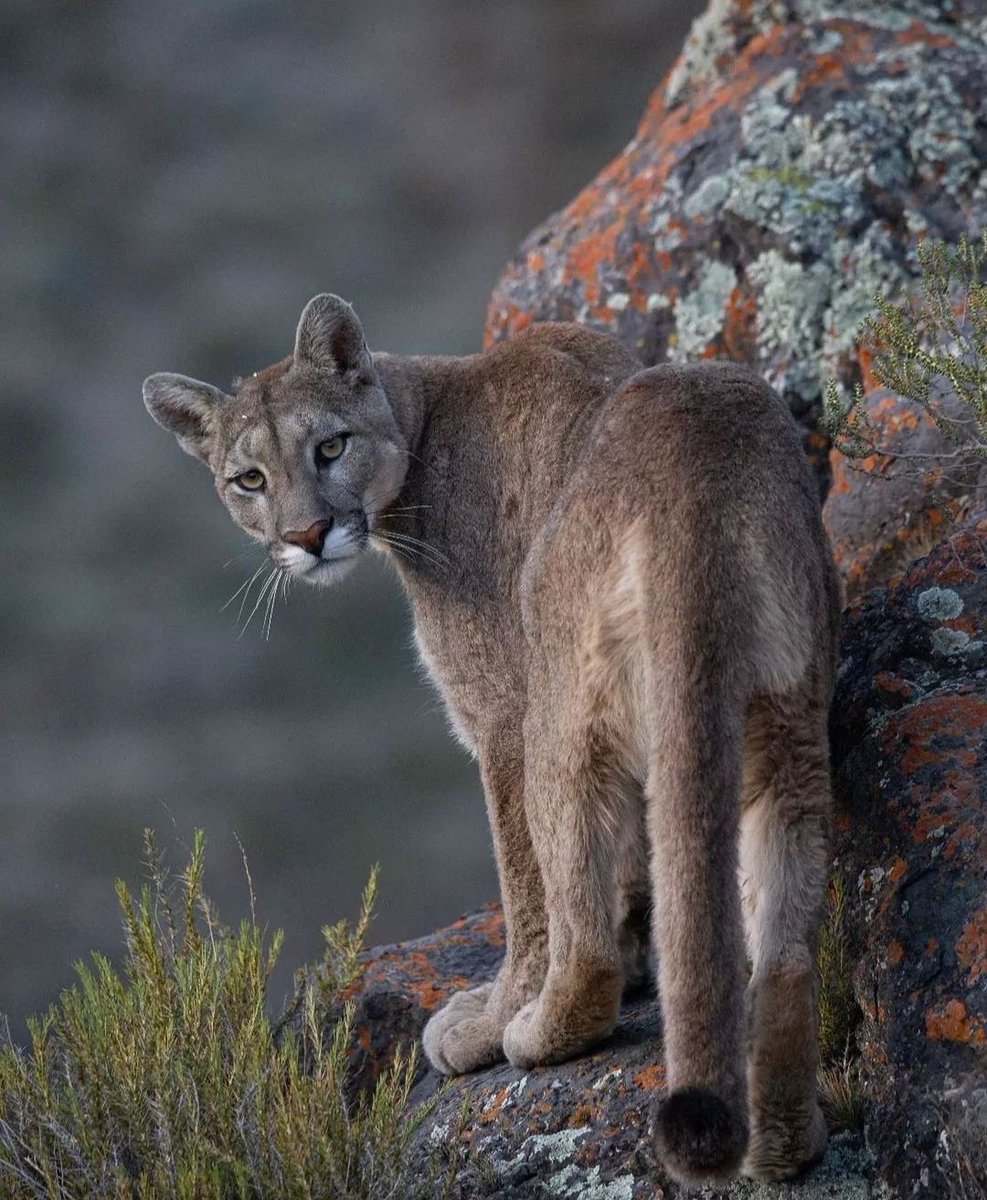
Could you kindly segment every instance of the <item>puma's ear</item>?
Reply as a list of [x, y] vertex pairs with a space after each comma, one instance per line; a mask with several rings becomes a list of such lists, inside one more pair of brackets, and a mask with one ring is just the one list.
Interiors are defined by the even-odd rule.
[[349, 376], [354, 380], [369, 381], [373, 376], [372, 360], [364, 338], [362, 326], [353, 308], [345, 301], [333, 294], [319, 294], [309, 301], [302, 313], [297, 330], [294, 357], [297, 363], [306, 363]]
[[175, 434], [183, 450], [207, 463], [215, 434], [217, 409], [230, 399], [220, 390], [208, 384], [177, 374], [159, 373], [148, 377], [143, 383], [143, 399], [148, 412], [159, 425]]

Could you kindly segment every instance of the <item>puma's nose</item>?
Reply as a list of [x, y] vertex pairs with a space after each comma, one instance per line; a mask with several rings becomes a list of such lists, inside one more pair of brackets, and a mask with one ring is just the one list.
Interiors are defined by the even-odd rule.
[[322, 520], [314, 523], [303, 531], [287, 531], [282, 536], [284, 541], [298, 546], [316, 556], [320, 556], [326, 537], [332, 526], [332, 520]]

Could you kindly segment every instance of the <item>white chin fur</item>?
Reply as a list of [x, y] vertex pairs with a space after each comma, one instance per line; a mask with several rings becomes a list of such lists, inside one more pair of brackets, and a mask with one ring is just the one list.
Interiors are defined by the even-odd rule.
[[330, 586], [338, 582], [348, 574], [355, 565], [358, 555], [355, 553], [332, 562], [323, 560], [304, 572], [295, 572], [296, 576], [311, 584], [322, 587]]

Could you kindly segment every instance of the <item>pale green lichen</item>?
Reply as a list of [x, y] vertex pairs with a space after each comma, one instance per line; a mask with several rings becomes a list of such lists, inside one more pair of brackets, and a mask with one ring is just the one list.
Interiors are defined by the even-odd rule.
[[622, 1175], [606, 1182], [600, 1182], [600, 1169], [597, 1165], [586, 1169], [570, 1163], [560, 1171], [555, 1173], [544, 1182], [549, 1195], [570, 1200], [633, 1200], [636, 1180], [630, 1175]]
[[550, 1134], [534, 1134], [525, 1139], [520, 1148], [521, 1156], [544, 1152], [551, 1163], [560, 1163], [572, 1157], [576, 1150], [578, 1141], [590, 1131], [586, 1126], [576, 1128], [566, 1128]]
[[665, 103], [670, 106], [677, 104], [683, 97], [685, 90], [699, 81], [711, 78], [714, 74], [717, 60], [733, 48], [733, 38], [727, 24], [727, 19], [733, 7], [731, 0], [712, 0], [709, 6], [694, 22], [679, 58], [669, 76], [665, 92]]
[[732, 184], [730, 177], [723, 175], [712, 175], [703, 181], [699, 188], [684, 202], [683, 210], [690, 219], [715, 213], [722, 207], [730, 193]]
[[[823, 316], [829, 303], [833, 273], [826, 263], [816, 262], [807, 267], [785, 258], [776, 250], [768, 250], [748, 266], [747, 274], [755, 289], [758, 299], [758, 346], [770, 364], [773, 360], [777, 365], [768, 371], [769, 380], [779, 369], [784, 371], [784, 384], [807, 401], [819, 395], [821, 387], [817, 348], [822, 338]], [[777, 384], [783, 380], [771, 379]]]
[[917, 596], [916, 604], [919, 614], [929, 621], [954, 619], [962, 613], [964, 606], [962, 599], [955, 591], [951, 589], [935, 586], [925, 590]]
[[672, 215], [681, 194], [681, 188], [676, 186], [677, 181], [669, 181], [662, 199], [667, 206], [653, 216], [649, 228], [653, 236], [653, 244], [658, 253], [674, 251], [682, 244], [682, 234], [680, 228], [671, 225]]
[[[792, 110], [792, 92], [798, 76], [788, 67], [749, 97], [740, 116], [740, 140], [731, 162], [693, 183], [689, 171], [671, 173], [661, 204], [651, 217], [656, 249], [673, 251], [682, 235], [668, 227], [668, 212], [677, 204], [689, 220], [734, 218], [768, 236], [768, 245], [746, 271], [758, 305], [758, 339], [764, 373], [792, 401], [811, 406], [820, 402], [822, 380], [843, 373], [854, 350], [854, 333], [873, 306], [874, 296], [899, 294], [917, 274], [913, 244], [929, 228], [925, 216], [906, 204], [899, 217], [885, 217], [874, 196], [907, 196], [917, 183], [933, 183], [974, 221], [987, 207], [987, 176], [977, 144], [978, 122], [987, 118], [987, 99], [982, 95], [970, 106], [926, 43], [892, 45], [876, 53], [868, 75], [854, 82], [855, 95], [839, 99], [817, 114]], [[676, 77], [676, 88], [698, 80], [742, 26], [749, 32], [781, 19], [821, 22], [841, 16], [896, 30], [908, 26], [917, 17], [949, 32], [961, 54], [985, 52], [970, 25], [946, 23], [941, 7], [916, 1], [895, 6], [881, 0], [827, 5], [804, 0], [789, 13], [770, 3], [755, 3], [742, 18], [730, 3], [715, 3], [697, 25]], [[675, 303], [676, 328], [669, 354], [675, 361], [700, 356], [725, 327], [729, 267], [714, 275], [706, 263], [695, 287]], [[832, 52], [845, 37], [837, 30], [810, 23], [803, 32], [813, 53]]]
[[840, 369], [843, 359], [852, 352], [861, 322], [873, 311], [875, 295], [891, 295], [906, 285], [909, 276], [896, 259], [892, 234], [883, 222], [874, 222], [861, 238], [839, 239], [832, 244], [823, 261], [832, 269], [830, 300], [823, 317], [822, 369], [825, 376], [832, 377]]
[[791, 1182], [769, 1184], [743, 1180], [734, 1181], [726, 1189], [703, 1187], [690, 1193], [698, 1200], [709, 1200], [727, 1195], [733, 1200], [843, 1200], [877, 1200], [872, 1183], [873, 1156], [852, 1137], [839, 1135], [830, 1139], [823, 1163], [804, 1176]]
[[563, 1198], [580, 1198], [584, 1200], [633, 1200], [636, 1179], [630, 1175], [620, 1175], [608, 1181], [600, 1181], [601, 1170], [599, 1166], [584, 1167], [572, 1161], [580, 1141], [589, 1131], [588, 1127], [564, 1128], [554, 1133], [531, 1135], [522, 1142], [517, 1156], [503, 1178], [508, 1179], [518, 1162], [528, 1161], [533, 1155], [544, 1154], [550, 1165], [560, 1167], [544, 1177], [543, 1185], [548, 1195]]
[[980, 640], [974, 640], [963, 630], [941, 627], [934, 630], [931, 636], [931, 643], [934, 651], [950, 659], [960, 659], [969, 664], [982, 658], [984, 646], [984, 642]]
[[980, 173], [980, 157], [975, 151], [976, 117], [964, 104], [953, 83], [945, 73], [931, 69], [927, 59], [906, 51], [903, 56], [912, 58], [913, 71], [903, 77], [878, 79], [873, 86], [870, 93], [876, 104], [885, 106], [908, 150], [908, 157], [919, 177], [940, 187], [956, 199]]
[[705, 265], [695, 288], [677, 300], [674, 307], [677, 337], [669, 349], [670, 361], [683, 362], [698, 356], [713, 340], [722, 328], [727, 305], [737, 282], [734, 271], [723, 263], [710, 260]]

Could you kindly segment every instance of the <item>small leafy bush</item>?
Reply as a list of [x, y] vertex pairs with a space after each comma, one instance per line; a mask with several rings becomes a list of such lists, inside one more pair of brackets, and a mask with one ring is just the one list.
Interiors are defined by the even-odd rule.
[[[934, 457], [943, 474], [951, 464], [987, 459], [987, 234], [986, 230], [977, 241], [964, 237], [954, 246], [927, 239], [917, 247], [920, 276], [920, 294], [897, 302], [877, 295], [874, 314], [865, 319], [857, 341], [873, 355], [872, 372], [878, 382], [920, 407], [950, 447]], [[921, 458], [923, 470], [930, 466], [927, 455], [911, 455], [908, 450], [883, 444], [867, 413], [864, 388], [858, 383], [848, 403], [833, 380], [826, 390], [824, 422], [831, 439], [848, 458], [859, 459], [876, 454], [891, 461]]]
[[168, 876], [147, 835], [150, 881], [136, 898], [121, 881], [117, 885], [126, 933], [126, 957], [121, 971], [100, 955], [77, 967], [78, 981], [43, 1018], [30, 1022], [30, 1048], [0, 1047], [0, 1194], [7, 1200], [144, 1200], [275, 1197], [344, 1200], [430, 1195], [434, 1179], [406, 1179], [410, 1142], [431, 1109], [409, 1110], [409, 1094], [415, 1075], [415, 1051], [398, 1057], [367, 1098], [353, 1100], [347, 1086], [348, 1054], [353, 1034], [353, 1009], [340, 998], [360, 975], [360, 951], [374, 901], [376, 879], [372, 874], [355, 928], [343, 923], [326, 929], [326, 962], [318, 983], [302, 981], [290, 1024], [267, 1016], [267, 986], [282, 943], [278, 932], [267, 945], [253, 915], [235, 931], [222, 925], [202, 892], [204, 840], [197, 832], [187, 868], [176, 880]]

